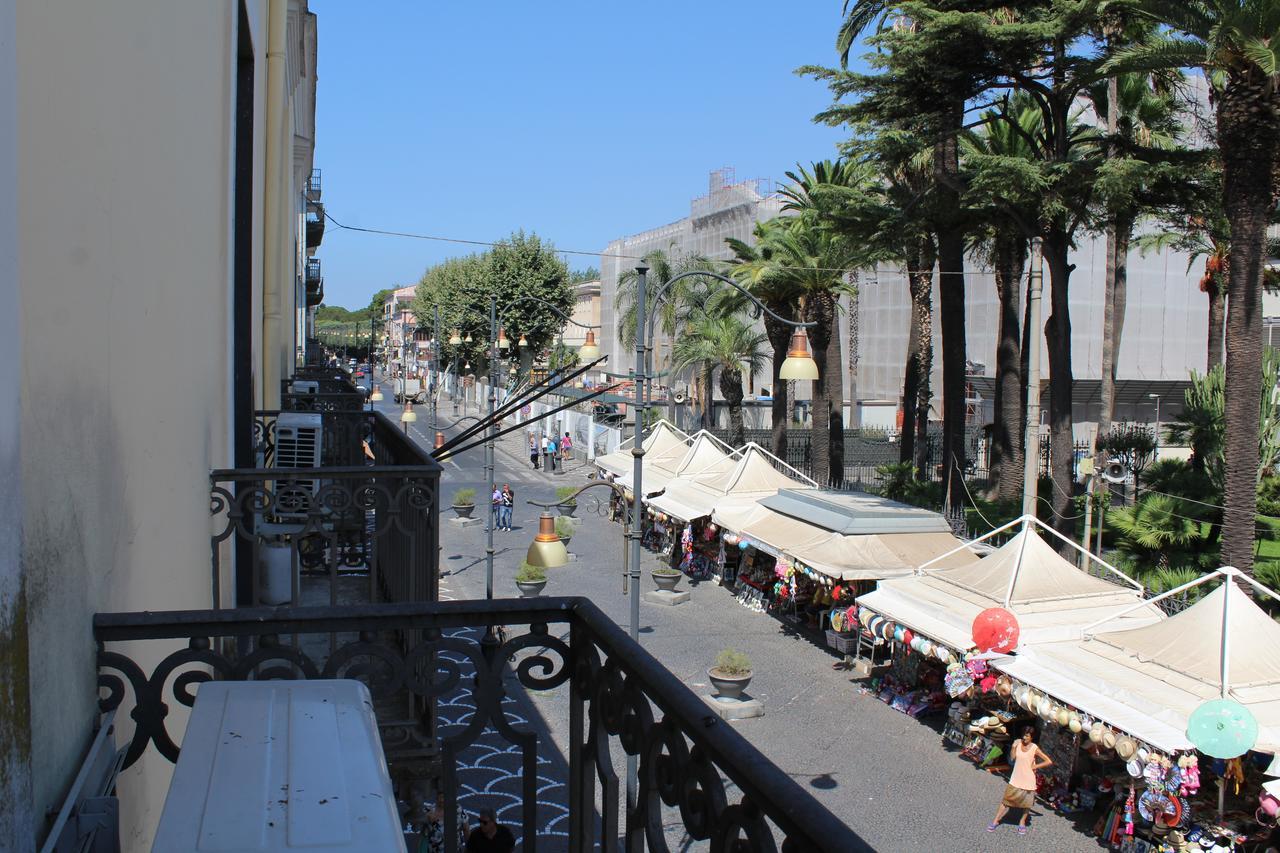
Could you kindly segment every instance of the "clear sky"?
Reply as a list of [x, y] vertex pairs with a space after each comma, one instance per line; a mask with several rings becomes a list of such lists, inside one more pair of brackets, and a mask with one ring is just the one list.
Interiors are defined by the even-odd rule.
[[[310, 0], [318, 19], [319, 69], [315, 165], [323, 170], [323, 196], [328, 212], [343, 224], [477, 240], [498, 240], [518, 228], [536, 232], [560, 248], [599, 252], [611, 240], [687, 216], [690, 198], [706, 193], [709, 171], [734, 166], [738, 178], [781, 178], [796, 163], [831, 157], [844, 132], [811, 123], [812, 116], [830, 102], [824, 85], [792, 74], [800, 64], [832, 64], [842, 1], [654, 0], [626, 4], [599, 0], [358, 2], [354, 0]], [[477, 247], [362, 234], [329, 227], [321, 247], [327, 304], [362, 308], [377, 289], [414, 283], [429, 265]], [[597, 258], [568, 256], [571, 267], [600, 266]]]

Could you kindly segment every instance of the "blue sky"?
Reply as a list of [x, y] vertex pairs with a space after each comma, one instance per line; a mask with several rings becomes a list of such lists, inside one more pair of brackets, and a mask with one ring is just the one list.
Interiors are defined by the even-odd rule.
[[[536, 232], [560, 248], [598, 252], [611, 240], [687, 216], [690, 198], [706, 193], [709, 171], [731, 165], [739, 178], [781, 178], [796, 163], [833, 156], [842, 131], [812, 124], [811, 117], [829, 102], [824, 86], [791, 73], [803, 63], [832, 64], [842, 0], [811, 0], [796, 3], [708, 0], [654, 0], [629, 4], [567, 0], [518, 3], [429, 0], [365, 3], [348, 0], [310, 0], [318, 19], [319, 50], [316, 166], [322, 169], [328, 213], [345, 224], [476, 240], [497, 240], [516, 229]], [[361, 308], [379, 288], [413, 283], [432, 263], [477, 249], [454, 244], [360, 234], [330, 227], [321, 246], [327, 303]], [[598, 259], [569, 257], [571, 267], [598, 266]]]

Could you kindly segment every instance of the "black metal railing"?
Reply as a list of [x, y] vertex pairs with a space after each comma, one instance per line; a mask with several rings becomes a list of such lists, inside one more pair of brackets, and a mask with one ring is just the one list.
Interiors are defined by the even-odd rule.
[[321, 268], [321, 262], [319, 258], [308, 258], [306, 262], [305, 273], [305, 280], [308, 288], [317, 287], [322, 279]]
[[[94, 619], [102, 709], [133, 706], [127, 765], [136, 762], [151, 744], [172, 762], [179, 758], [181, 735], [169, 704], [194, 705], [193, 685], [214, 679], [356, 678], [371, 689], [393, 779], [407, 780], [402, 761], [403, 721], [386, 719], [381, 700], [406, 691], [429, 705], [461, 712], [455, 720], [440, 716], [438, 781], [446, 795], [446, 850], [457, 851], [458, 798], [489, 795], [501, 798], [500, 818], [515, 829], [523, 850], [667, 850], [692, 841], [709, 841], [711, 851], [863, 851], [871, 848], [745, 739], [592, 603], [579, 597], [397, 605], [97, 614]], [[556, 691], [568, 685], [567, 721], [511, 714], [528, 690]], [[284, 639], [309, 634], [339, 635], [353, 638], [321, 658]], [[627, 756], [639, 759], [635, 808], [627, 808], [615, 766]], [[480, 639], [494, 625], [528, 626], [487, 647]], [[512, 770], [496, 782], [492, 758], [500, 753], [510, 757]], [[133, 656], [157, 662], [148, 672]], [[150, 642], [173, 641], [168, 652]], [[488, 758], [470, 762], [477, 749]]]
[[306, 186], [306, 196], [308, 201], [318, 201], [322, 196], [322, 174], [320, 169], [314, 168], [309, 177]]
[[[299, 602], [303, 576], [328, 577], [330, 604], [339, 602], [339, 577], [368, 576], [367, 601], [434, 601], [437, 596], [438, 509], [440, 465], [378, 412], [321, 411], [319, 467], [283, 467], [279, 438], [280, 411], [259, 411], [255, 420], [255, 441], [260, 467], [211, 471], [211, 509], [214, 517], [212, 581], [215, 601], [230, 605], [230, 597], [224, 594], [230, 574], [225, 565], [234, 553], [239, 604]], [[375, 458], [369, 460], [364, 451], [366, 443]]]
[[325, 229], [324, 206], [317, 201], [309, 205], [305, 221], [305, 230], [306, 248], [311, 249], [317, 248], [322, 242]]

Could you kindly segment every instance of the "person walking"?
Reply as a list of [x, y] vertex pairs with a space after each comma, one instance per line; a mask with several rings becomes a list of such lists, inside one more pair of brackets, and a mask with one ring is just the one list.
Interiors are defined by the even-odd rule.
[[[418, 845], [416, 853], [445, 853], [445, 803], [443, 793], [437, 793], [433, 808], [420, 817], [421, 826]], [[463, 811], [459, 816], [458, 828], [459, 846], [465, 845], [469, 834], [469, 829], [466, 819], [466, 815]]]
[[1010, 809], [1018, 809], [1022, 811], [1017, 830], [1020, 835], [1026, 835], [1028, 831], [1027, 823], [1031, 809], [1034, 805], [1037, 787], [1036, 771], [1050, 766], [1054, 763], [1034, 742], [1034, 728], [1026, 725], [1019, 740], [1012, 745], [1013, 770], [994, 818], [987, 828], [989, 832], [994, 832]]
[[573, 446], [571, 437], [569, 432], [565, 432], [564, 436], [561, 442], [562, 459], [569, 460], [571, 457]]
[[558, 442], [555, 436], [553, 435], [550, 440], [549, 450], [550, 452], [550, 469], [554, 472], [557, 467], [557, 463], [559, 452]]
[[466, 853], [513, 853], [515, 846], [515, 839], [510, 830], [497, 822], [494, 810], [486, 807], [479, 810], [478, 825], [471, 833], [466, 842]]
[[508, 531], [513, 530], [511, 525], [514, 502], [514, 495], [513, 491], [508, 483], [504, 483], [501, 492], [501, 503], [499, 511], [499, 528]]
[[496, 529], [501, 529], [501, 521], [502, 493], [499, 487], [495, 485], [491, 497], [491, 515], [490, 524]]
[[541, 445], [543, 456], [544, 470], [550, 472], [552, 469], [552, 464], [550, 458], [550, 438], [545, 434], [543, 434], [541, 440]]
[[529, 454], [531, 464], [534, 470], [539, 470], [539, 465], [538, 459], [539, 455], [539, 448], [535, 434], [531, 432], [528, 434]]

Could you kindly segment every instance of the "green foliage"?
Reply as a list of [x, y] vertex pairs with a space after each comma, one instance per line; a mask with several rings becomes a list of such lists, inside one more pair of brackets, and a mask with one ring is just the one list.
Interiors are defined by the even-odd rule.
[[[555, 310], [569, 316], [574, 301], [567, 268], [552, 246], [535, 235], [518, 231], [486, 252], [452, 259], [427, 269], [419, 282], [413, 304], [414, 314], [424, 323], [431, 322], [437, 305], [440, 310], [442, 333], [446, 342], [452, 329], [458, 329], [461, 337], [472, 336], [472, 342], [455, 345], [444, 344], [445, 359], [471, 362], [478, 373], [487, 369], [488, 340], [491, 332], [490, 299], [496, 296], [499, 319], [513, 345], [501, 357], [520, 360], [527, 366], [563, 329], [565, 323]], [[527, 348], [516, 345], [521, 334], [527, 338]]]
[[728, 676], [741, 676], [750, 674], [752, 670], [751, 660], [745, 653], [733, 648], [726, 648], [717, 655], [715, 669], [721, 674]]
[[526, 561], [522, 561], [515, 575], [515, 581], [523, 583], [534, 583], [545, 582], [547, 578], [546, 570], [542, 567], [532, 565]]
[[600, 271], [594, 266], [579, 270], [574, 270], [569, 273], [569, 283], [574, 285], [587, 282], [600, 280]]
[[1280, 561], [1271, 560], [1263, 561], [1259, 560], [1254, 566], [1254, 577], [1260, 583], [1273, 590], [1280, 591]]
[[662, 565], [652, 570], [652, 574], [668, 576], [683, 574], [679, 570], [675, 569], [668, 565]]
[[561, 486], [556, 489], [557, 504], [576, 506], [577, 500], [575, 495], [579, 487], [569, 486]]
[[1144, 471], [1155, 452], [1155, 439], [1153, 431], [1143, 426], [1128, 424], [1114, 426], [1105, 434], [1099, 437], [1097, 442], [1100, 449], [1109, 456], [1122, 458], [1128, 466], [1136, 471]]
[[1216, 542], [1211, 539], [1204, 507], [1162, 495], [1148, 494], [1129, 507], [1107, 512], [1107, 522], [1117, 534], [1117, 549], [1124, 558], [1140, 570], [1152, 568], [1201, 570], [1212, 568], [1216, 558]]
[[881, 466], [876, 469], [876, 474], [880, 482], [877, 493], [891, 500], [932, 509], [940, 507], [942, 503], [942, 488], [940, 484], [917, 479], [914, 464], [907, 462]]
[[458, 490], [453, 494], [453, 506], [473, 506], [475, 503], [476, 489], [467, 487]]
[[554, 523], [557, 536], [567, 539], [572, 537], [576, 529], [574, 524], [567, 516], [557, 516]]
[[[1141, 574], [1137, 579], [1148, 590], [1155, 596], [1188, 583], [1201, 576], [1201, 572], [1193, 568], [1183, 567], [1181, 568], [1165, 568], [1152, 570]], [[1198, 586], [1187, 589], [1186, 594], [1189, 600], [1199, 599], [1202, 587]]]

